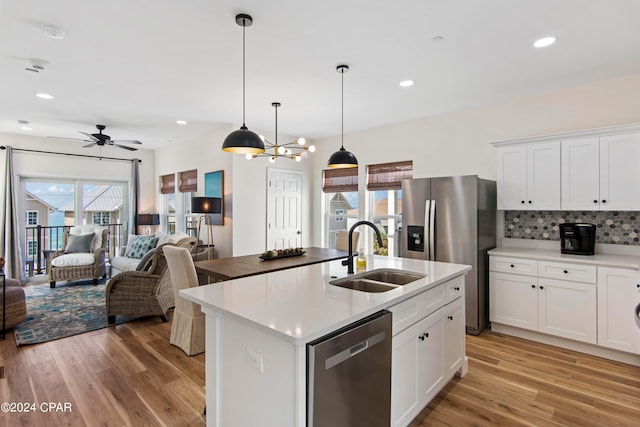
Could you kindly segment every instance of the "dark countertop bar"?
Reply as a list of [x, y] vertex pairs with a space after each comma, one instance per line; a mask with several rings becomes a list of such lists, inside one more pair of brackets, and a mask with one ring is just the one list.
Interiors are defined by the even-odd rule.
[[270, 260], [262, 260], [259, 254], [225, 258], [195, 262], [195, 268], [198, 273], [220, 281], [224, 281], [282, 270], [340, 259], [347, 258], [348, 252], [334, 249], [315, 247], [304, 248], [306, 252], [304, 255], [287, 257]]

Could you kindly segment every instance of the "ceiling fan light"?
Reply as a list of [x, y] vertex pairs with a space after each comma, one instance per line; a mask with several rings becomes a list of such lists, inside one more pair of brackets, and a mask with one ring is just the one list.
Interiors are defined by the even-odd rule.
[[354, 154], [344, 149], [342, 146], [339, 151], [337, 151], [331, 155], [327, 165], [327, 167], [332, 168], [349, 168], [358, 167], [358, 163], [357, 159]]
[[242, 126], [241, 128], [229, 134], [225, 139], [223, 145], [222, 150], [227, 152], [243, 154], [257, 154], [265, 152], [264, 144], [258, 135], [245, 127], [247, 126]]

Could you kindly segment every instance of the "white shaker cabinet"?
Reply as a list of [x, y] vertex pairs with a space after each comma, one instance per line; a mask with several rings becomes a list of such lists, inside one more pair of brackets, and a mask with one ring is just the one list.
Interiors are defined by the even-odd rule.
[[391, 426], [407, 426], [457, 372], [464, 376], [467, 368], [465, 358], [465, 321], [464, 276], [459, 276], [436, 287], [389, 308], [393, 315], [392, 385]]
[[640, 301], [640, 273], [636, 270], [602, 267], [598, 267], [598, 301], [599, 305], [598, 316], [598, 345], [635, 354], [640, 354], [640, 330], [633, 319], [633, 313], [636, 306]]
[[[597, 340], [596, 331], [597, 302], [596, 298], [595, 267], [559, 262], [540, 261], [529, 259], [490, 256], [490, 319], [492, 323], [497, 323], [594, 344]], [[525, 274], [513, 274], [512, 271], [522, 270]], [[558, 275], [562, 275], [563, 280], [557, 279]]]
[[640, 209], [640, 175], [640, 170], [637, 166], [640, 162], [640, 133], [626, 134], [586, 138], [571, 140], [562, 140], [562, 147], [562, 210], [635, 210]]
[[409, 424], [428, 402], [437, 394], [444, 380], [444, 320], [442, 314], [445, 309], [441, 309], [393, 337], [392, 398], [392, 412], [391, 417], [393, 426], [405, 426]]
[[560, 209], [560, 149], [558, 141], [546, 143], [526, 144], [501, 146], [497, 148], [497, 162], [498, 166], [497, 177], [498, 209], [503, 210], [549, 210]]

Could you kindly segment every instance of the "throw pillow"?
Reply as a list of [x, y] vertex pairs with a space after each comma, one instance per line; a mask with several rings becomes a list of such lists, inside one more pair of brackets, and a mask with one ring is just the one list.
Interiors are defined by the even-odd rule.
[[76, 235], [68, 235], [67, 242], [64, 252], [65, 254], [72, 253], [89, 253], [92, 248], [93, 241], [94, 241], [95, 236], [92, 232], [92, 234]]
[[146, 271], [150, 268], [151, 264], [151, 260], [155, 252], [155, 246], [154, 248], [149, 250], [141, 259], [136, 268], [136, 271]]
[[150, 249], [155, 248], [157, 241], [157, 237], [153, 236], [137, 236], [133, 242], [128, 242], [127, 246], [127, 250], [124, 256], [131, 258], [142, 258]]

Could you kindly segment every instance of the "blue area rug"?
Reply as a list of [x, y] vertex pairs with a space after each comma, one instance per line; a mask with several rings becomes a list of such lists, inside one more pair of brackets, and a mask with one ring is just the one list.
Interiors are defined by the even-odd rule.
[[[107, 327], [106, 303], [105, 298], [106, 284], [93, 285], [91, 280], [65, 283], [58, 283], [56, 288], [51, 289], [48, 283], [40, 285], [33, 285], [25, 287], [27, 307], [27, 316], [26, 320], [14, 328], [14, 335], [18, 346], [41, 343]], [[116, 324], [123, 323], [134, 319], [116, 316]]]

